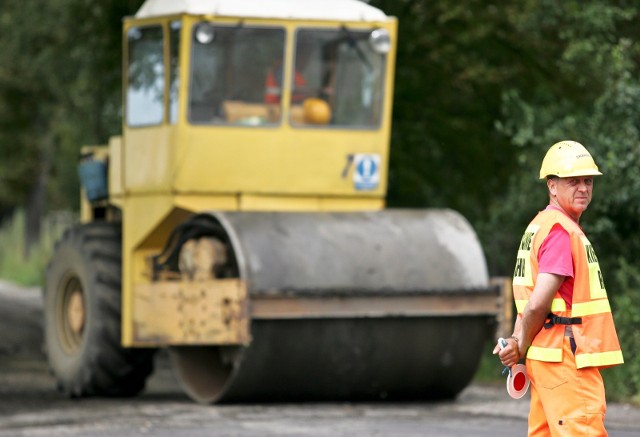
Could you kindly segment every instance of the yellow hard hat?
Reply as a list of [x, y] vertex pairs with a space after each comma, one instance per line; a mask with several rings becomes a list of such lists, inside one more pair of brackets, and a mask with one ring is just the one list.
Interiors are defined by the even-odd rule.
[[583, 176], [602, 175], [594, 161], [591, 155], [583, 145], [574, 141], [562, 141], [553, 145], [547, 152], [543, 160], [540, 171], [540, 179], [544, 179], [548, 176], [566, 177]]
[[318, 98], [308, 98], [304, 100], [303, 107], [303, 118], [305, 123], [316, 124], [328, 124], [331, 118], [331, 109], [326, 101]]

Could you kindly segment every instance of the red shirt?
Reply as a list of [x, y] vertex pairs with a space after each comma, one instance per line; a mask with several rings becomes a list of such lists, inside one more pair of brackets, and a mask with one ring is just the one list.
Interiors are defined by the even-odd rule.
[[[567, 308], [571, 308], [573, 294], [574, 276], [573, 260], [572, 256], [570, 238], [568, 233], [560, 224], [556, 224], [552, 228], [540, 247], [538, 254], [539, 273], [551, 273], [566, 277], [559, 289], [559, 293], [567, 304]], [[546, 209], [560, 209], [549, 204]]]

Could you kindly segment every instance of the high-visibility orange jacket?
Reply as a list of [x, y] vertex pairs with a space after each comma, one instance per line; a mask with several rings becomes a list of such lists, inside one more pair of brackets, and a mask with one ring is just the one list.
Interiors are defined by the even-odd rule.
[[[280, 103], [282, 91], [282, 79], [283, 73], [282, 68], [282, 64], [278, 64], [269, 70], [266, 78], [265, 91], [265, 103], [274, 104]], [[302, 91], [306, 85], [306, 83], [301, 73], [296, 70], [294, 77], [294, 84], [295, 86], [291, 97], [292, 103], [301, 103], [304, 99], [305, 95]]]
[[[578, 224], [559, 210], [548, 209], [538, 213], [526, 229], [520, 244], [513, 280], [514, 297], [520, 318], [533, 291], [535, 279], [538, 274], [538, 252], [544, 240], [555, 224], [559, 224], [569, 233], [574, 267], [574, 286], [571, 308], [568, 308], [563, 298], [556, 292], [551, 307], [551, 313], [560, 317], [573, 318], [571, 326], [576, 345], [576, 368], [593, 367], [607, 367], [623, 363], [623, 358], [615, 328], [610, 306], [600, 268], [594, 249]], [[527, 353], [528, 359], [550, 362], [562, 362], [563, 338], [565, 334], [565, 323], [543, 327], [535, 337]]]

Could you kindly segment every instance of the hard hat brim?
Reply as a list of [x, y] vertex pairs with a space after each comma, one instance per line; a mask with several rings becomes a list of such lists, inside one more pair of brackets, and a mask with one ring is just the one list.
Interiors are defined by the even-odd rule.
[[539, 179], [545, 179], [550, 176], [565, 178], [567, 177], [590, 176], [598, 176], [603, 174], [599, 170], [586, 169], [582, 169], [572, 172], [565, 173], [561, 176], [557, 174], [552, 174], [554, 173], [548, 174], [540, 173]]

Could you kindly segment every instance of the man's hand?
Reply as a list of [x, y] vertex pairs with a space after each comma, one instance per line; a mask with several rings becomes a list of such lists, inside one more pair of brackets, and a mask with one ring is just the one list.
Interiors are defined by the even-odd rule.
[[510, 338], [506, 340], [507, 344], [503, 349], [499, 343], [497, 343], [493, 351], [493, 355], [498, 354], [502, 364], [505, 366], [510, 368], [517, 364], [520, 358], [517, 340]]
[[516, 340], [514, 337], [506, 339], [507, 344], [502, 350], [500, 344], [496, 345], [493, 351], [493, 355], [498, 354], [502, 364], [510, 368], [517, 364], [520, 359], [526, 356], [526, 352], [536, 334], [540, 331], [550, 310], [553, 297], [565, 278], [559, 275], [544, 273], [540, 273], [537, 278], [536, 284], [531, 296], [524, 310], [524, 314], [517, 317], [514, 327], [513, 336], [517, 336], [520, 340]]

